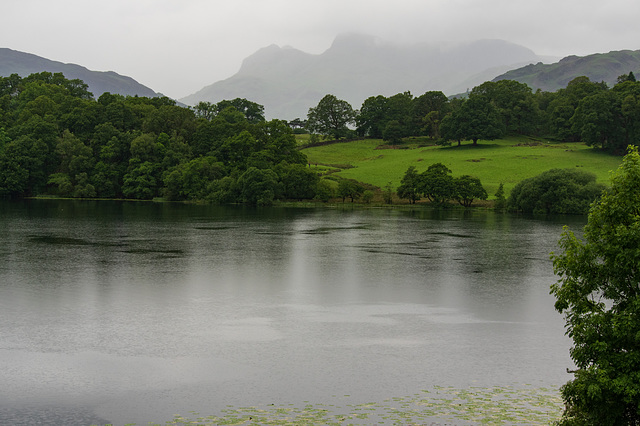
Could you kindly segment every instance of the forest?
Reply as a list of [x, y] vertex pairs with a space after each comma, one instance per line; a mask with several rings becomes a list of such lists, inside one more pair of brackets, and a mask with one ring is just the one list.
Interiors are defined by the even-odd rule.
[[628, 145], [637, 145], [640, 139], [640, 85], [632, 74], [620, 76], [613, 89], [580, 76], [556, 92], [533, 92], [527, 85], [510, 80], [482, 83], [463, 96], [451, 98], [434, 91], [415, 97], [407, 91], [387, 98], [381, 95], [367, 98], [358, 111], [332, 95], [325, 96], [316, 107], [310, 108], [306, 120], [265, 120], [263, 106], [245, 99], [224, 100], [215, 104], [201, 103], [192, 108], [181, 106], [167, 97], [151, 98], [104, 93], [96, 99], [81, 80], [67, 80], [63, 75], [44, 72], [24, 77], [14, 75], [0, 78], [0, 197], [15, 198], [45, 195], [82, 198], [200, 200], [218, 203], [242, 203], [267, 206], [277, 200], [327, 199], [332, 196], [352, 198], [365, 190], [361, 186], [343, 183], [336, 191], [309, 166], [306, 156], [298, 149], [294, 132], [306, 131], [319, 138], [335, 139], [353, 137], [381, 138], [393, 144], [409, 136], [424, 136], [442, 145], [499, 138], [506, 135], [532, 135], [562, 141], [582, 141], [597, 149], [623, 155]]

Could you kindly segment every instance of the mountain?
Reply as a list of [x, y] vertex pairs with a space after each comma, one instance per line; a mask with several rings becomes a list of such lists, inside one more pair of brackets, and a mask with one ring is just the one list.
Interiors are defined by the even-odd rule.
[[593, 82], [606, 82], [611, 87], [615, 84], [618, 76], [632, 72], [640, 77], [640, 51], [623, 50], [594, 54], [582, 57], [574, 56], [568, 56], [556, 63], [548, 64], [537, 63], [528, 65], [518, 69], [512, 70], [495, 78], [494, 81], [506, 79], [515, 80], [527, 84], [534, 90], [539, 89], [552, 92], [564, 87], [573, 79], [580, 76], [587, 76]]
[[104, 72], [92, 71], [82, 66], [54, 61], [31, 54], [17, 51], [6, 48], [0, 48], [0, 76], [6, 77], [17, 72], [23, 78], [33, 73], [46, 72], [56, 73], [60, 72], [64, 74], [67, 79], [82, 79], [89, 87], [89, 91], [93, 93], [96, 98], [105, 92], [124, 95], [135, 95], [147, 97], [155, 97], [161, 95], [129, 77], [120, 75], [112, 71]]
[[499, 40], [483, 40], [444, 49], [427, 44], [398, 45], [384, 42], [372, 36], [356, 34], [343, 34], [335, 39], [331, 47], [321, 54], [311, 54], [289, 47], [269, 46], [259, 50], [244, 60], [238, 73], [231, 77], [208, 86], [180, 101], [192, 106], [201, 101], [216, 102], [224, 99], [245, 98], [263, 105], [267, 116], [271, 118], [293, 119], [306, 117], [309, 108], [315, 106], [324, 95], [331, 94], [347, 101], [355, 108], [359, 108], [367, 97], [379, 95], [389, 96], [410, 90], [416, 96], [430, 90], [442, 90], [446, 95], [463, 92], [506, 71], [525, 64], [538, 62], [542, 59], [527, 48]]

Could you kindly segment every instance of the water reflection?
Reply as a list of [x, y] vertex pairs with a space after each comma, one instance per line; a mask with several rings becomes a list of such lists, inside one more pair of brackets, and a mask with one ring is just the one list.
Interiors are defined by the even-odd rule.
[[[216, 413], [228, 404], [245, 405], [274, 402], [325, 401], [333, 395], [349, 395], [361, 402], [415, 393], [431, 385], [460, 386], [535, 383], [554, 386], [567, 380], [568, 342], [547, 290], [554, 280], [548, 253], [554, 250], [563, 222], [529, 219], [480, 211], [259, 209], [143, 203], [52, 201], [0, 202], [0, 382], [0, 423], [24, 417], [26, 424], [61, 407], [85, 420], [87, 414], [113, 423], [166, 421], [179, 412]], [[582, 227], [582, 219], [574, 220], [571, 226]]]

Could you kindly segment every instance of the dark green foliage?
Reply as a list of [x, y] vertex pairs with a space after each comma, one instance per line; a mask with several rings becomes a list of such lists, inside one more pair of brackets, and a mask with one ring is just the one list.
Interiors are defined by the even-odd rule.
[[498, 189], [495, 194], [495, 203], [494, 205], [495, 209], [501, 210], [506, 208], [507, 202], [505, 195], [503, 183], [500, 183]]
[[319, 180], [318, 174], [304, 165], [298, 164], [289, 165], [285, 164], [276, 167], [282, 183], [283, 198], [300, 200], [307, 199], [312, 199], [316, 196]]
[[226, 109], [230, 107], [241, 113], [249, 123], [256, 124], [265, 120], [264, 113], [264, 107], [261, 105], [243, 98], [236, 98], [232, 100], [223, 100], [215, 104], [207, 102], [200, 102], [195, 106], [194, 111], [199, 118], [203, 118], [207, 120], [211, 120]]
[[244, 172], [238, 180], [238, 185], [242, 202], [250, 205], [259, 206], [269, 206], [273, 204], [274, 199], [279, 196], [280, 190], [278, 177], [274, 171], [269, 169], [263, 170], [252, 167]]
[[[16, 75], [0, 79], [0, 186], [0, 197], [21, 197], [48, 193], [61, 196], [78, 197], [117, 197], [147, 199], [163, 196], [173, 200], [209, 199], [218, 202], [246, 202], [252, 204], [269, 204], [286, 193], [297, 199], [314, 197], [318, 176], [304, 169], [307, 159], [298, 149], [290, 127], [280, 120], [265, 121], [262, 106], [241, 98], [214, 104], [200, 104], [194, 110], [177, 106], [175, 101], [165, 97], [153, 98], [133, 97], [104, 93], [95, 101], [82, 82], [66, 79], [61, 74], [39, 73], [23, 79]], [[273, 170], [281, 164], [290, 165], [291, 170], [278, 176]]]
[[561, 425], [640, 425], [640, 270], [640, 157], [636, 148], [631, 150], [612, 178], [612, 186], [592, 208], [584, 232], [584, 239], [580, 240], [569, 230], [565, 228], [559, 243], [563, 251], [560, 255], [552, 254], [555, 273], [561, 278], [550, 288], [556, 299], [555, 308], [565, 315], [567, 332], [574, 342], [570, 354], [577, 368], [573, 379], [561, 388], [565, 409]]
[[401, 180], [401, 185], [398, 187], [397, 192], [398, 196], [403, 199], [407, 199], [413, 204], [420, 199], [421, 181], [421, 177], [416, 170], [415, 166], [410, 166]]
[[350, 198], [352, 204], [355, 200], [355, 199], [361, 196], [365, 190], [364, 187], [357, 182], [350, 180], [344, 179], [339, 182], [337, 192], [337, 196], [342, 198], [343, 203], [346, 198]]
[[390, 181], [385, 187], [382, 193], [383, 199], [386, 204], [392, 204], [393, 202], [393, 187]]
[[363, 103], [356, 120], [357, 126], [357, 133], [361, 136], [367, 136], [373, 138], [382, 138], [385, 127], [389, 119], [388, 116], [388, 99], [381, 95], [378, 96], [367, 98]]
[[364, 101], [356, 119], [357, 127], [357, 133], [361, 136], [366, 136], [374, 138], [383, 138], [394, 143], [407, 136], [416, 136], [425, 135], [435, 138], [439, 137], [439, 126], [441, 118], [445, 116], [449, 110], [449, 100], [442, 92], [432, 91], [415, 98], [409, 92], [399, 93], [388, 98], [381, 95], [368, 98]]
[[585, 97], [580, 100], [571, 120], [573, 132], [579, 135], [580, 139], [588, 145], [593, 146], [612, 151], [616, 149], [623, 137], [624, 129], [622, 125], [621, 109], [618, 97], [611, 91], [603, 91]]
[[407, 199], [413, 204], [424, 195], [432, 204], [439, 206], [443, 206], [451, 200], [455, 200], [465, 207], [470, 207], [475, 199], [487, 200], [487, 194], [479, 179], [468, 175], [464, 175], [456, 178], [452, 177], [451, 170], [441, 163], [436, 163], [429, 166], [427, 170], [420, 174], [418, 174], [414, 166], [410, 166], [405, 173], [397, 190], [397, 193], [400, 198]]
[[595, 175], [584, 171], [568, 169], [551, 169], [535, 177], [521, 181], [512, 190], [508, 200], [507, 205], [510, 210], [538, 214], [584, 214], [588, 212], [589, 207], [599, 196], [603, 189], [603, 185], [597, 184]]
[[530, 135], [535, 133], [540, 121], [540, 112], [530, 87], [523, 83], [511, 80], [501, 80], [496, 82], [486, 82], [476, 87], [471, 91], [470, 98], [476, 96], [481, 97], [493, 104], [497, 109], [502, 118], [504, 129], [507, 134]]
[[396, 144], [401, 142], [404, 134], [403, 128], [399, 121], [393, 120], [387, 123], [383, 131], [383, 140], [392, 144]]
[[468, 100], [462, 102], [460, 106], [442, 120], [440, 130], [442, 137], [446, 140], [457, 140], [459, 145], [462, 140], [471, 140], [473, 145], [477, 145], [478, 140], [492, 140], [501, 137], [504, 133], [504, 122], [499, 110], [488, 97], [478, 95], [470, 96]]
[[479, 179], [468, 175], [464, 175], [454, 179], [454, 189], [455, 187], [453, 198], [465, 207], [470, 207], [475, 199], [486, 200], [488, 195], [481, 183]]
[[355, 123], [356, 113], [348, 102], [338, 99], [336, 96], [328, 94], [322, 98], [316, 107], [309, 109], [307, 120], [307, 127], [312, 133], [316, 133], [336, 139], [343, 138], [349, 134], [349, 130], [348, 126]]
[[556, 138], [565, 141], [579, 141], [581, 130], [580, 126], [575, 126], [572, 119], [581, 100], [585, 98], [607, 90], [607, 85], [603, 83], [596, 83], [592, 82], [586, 77], [577, 77], [568, 83], [566, 88], [557, 91], [554, 98], [549, 104], [547, 112], [550, 122], [551, 131]]
[[329, 181], [325, 179], [321, 179], [318, 183], [316, 190], [316, 194], [315, 199], [319, 200], [323, 202], [327, 202], [335, 196], [335, 191], [333, 185]]
[[422, 194], [432, 203], [436, 205], [442, 206], [454, 197], [455, 191], [455, 185], [451, 170], [441, 163], [436, 163], [429, 166], [420, 176], [420, 183], [417, 190]]

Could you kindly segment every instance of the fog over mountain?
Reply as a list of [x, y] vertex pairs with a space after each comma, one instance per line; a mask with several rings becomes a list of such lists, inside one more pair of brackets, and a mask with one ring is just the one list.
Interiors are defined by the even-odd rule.
[[543, 59], [527, 48], [500, 40], [483, 40], [444, 48], [423, 43], [400, 45], [385, 42], [372, 36], [357, 34], [344, 34], [337, 37], [329, 49], [320, 54], [311, 54], [289, 47], [269, 46], [259, 50], [244, 60], [240, 69], [234, 76], [214, 83], [191, 95], [179, 100], [189, 105], [194, 105], [201, 101], [215, 102], [238, 97], [245, 98], [264, 105], [267, 117], [289, 119], [306, 117], [309, 107], [314, 107], [323, 96], [330, 93], [349, 102], [355, 108], [359, 108], [367, 97], [379, 95], [390, 96], [407, 90], [416, 96], [430, 90], [440, 90], [449, 95], [460, 93], [507, 71], [527, 64], [539, 62]]
[[159, 96], [155, 91], [139, 83], [130, 77], [124, 76], [111, 71], [103, 72], [90, 70], [80, 65], [63, 63], [51, 60], [35, 55], [6, 48], [0, 48], [0, 76], [6, 77], [15, 73], [23, 77], [40, 72], [63, 73], [67, 79], [81, 79], [89, 86], [89, 90], [96, 98], [105, 92], [124, 95], [152, 97]]

